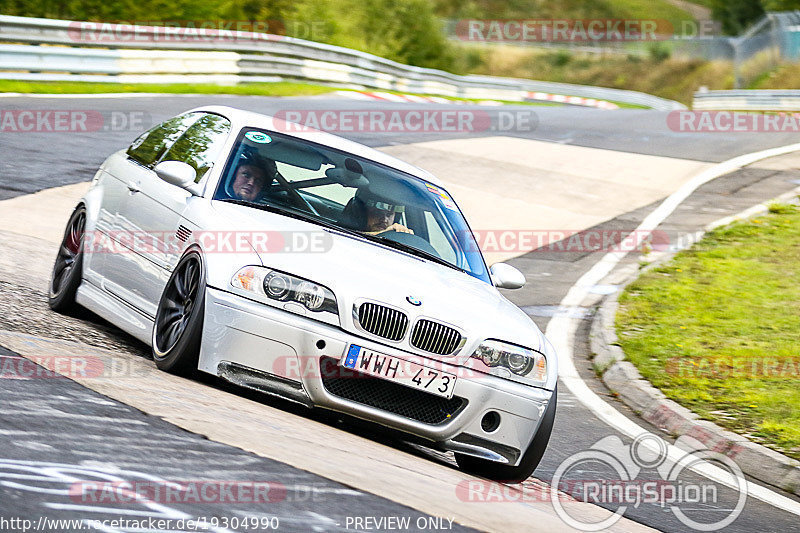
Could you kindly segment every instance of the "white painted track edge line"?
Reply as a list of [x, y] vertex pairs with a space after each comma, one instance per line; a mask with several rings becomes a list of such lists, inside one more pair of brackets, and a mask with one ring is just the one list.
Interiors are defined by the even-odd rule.
[[[628, 254], [619, 252], [609, 252], [576, 282], [561, 301], [559, 311], [548, 323], [545, 334], [555, 348], [558, 355], [559, 377], [578, 400], [601, 420], [613, 428], [631, 438], [635, 438], [647, 430], [622, 414], [591, 390], [578, 373], [573, 360], [573, 342], [577, 329], [578, 320], [568, 317], [572, 308], [578, 307], [589, 294], [589, 289], [605, 277]], [[634, 232], [637, 242], [643, 240], [647, 233], [655, 229], [687, 198], [698, 188], [716, 178], [761, 160], [800, 150], [800, 143], [783, 146], [742, 155], [712, 166], [693, 178], [668, 197], [644, 219]], [[800, 516], [800, 503], [765, 487], [748, 481], [747, 486], [748, 495], [790, 513]], [[694, 471], [722, 484], [731, 486], [730, 475], [720, 468], [706, 465], [702, 467], [691, 467]], [[668, 455], [673, 459], [681, 457], [685, 453], [667, 442]]]

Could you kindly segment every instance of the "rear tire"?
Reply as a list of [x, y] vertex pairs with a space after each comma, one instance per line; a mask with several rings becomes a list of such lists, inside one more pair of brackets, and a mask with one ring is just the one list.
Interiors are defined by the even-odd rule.
[[556, 411], [557, 399], [557, 385], [544, 413], [538, 429], [532, 441], [524, 453], [519, 465], [515, 466], [504, 465], [496, 462], [467, 455], [456, 453], [455, 458], [457, 463], [462, 470], [468, 473], [496, 481], [500, 481], [512, 483], [520, 483], [530, 477], [538, 466], [547, 447], [551, 434]]
[[60, 313], [67, 313], [74, 312], [76, 307], [75, 298], [82, 279], [83, 248], [85, 238], [86, 208], [82, 205], [75, 209], [68, 222], [65, 231], [53, 268], [48, 291], [48, 304], [51, 309]]
[[171, 373], [185, 375], [192, 374], [197, 368], [203, 325], [206, 281], [204, 264], [200, 252], [195, 249], [189, 251], [181, 258], [169, 279], [160, 300], [154, 323], [152, 345], [152, 354], [158, 368]]

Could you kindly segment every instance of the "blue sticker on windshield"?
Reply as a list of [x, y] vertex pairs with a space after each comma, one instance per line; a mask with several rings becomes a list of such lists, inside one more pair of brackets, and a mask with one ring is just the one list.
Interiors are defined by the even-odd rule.
[[245, 134], [245, 138], [253, 142], [261, 144], [266, 144], [271, 142], [272, 140], [270, 136], [265, 134], [261, 132], [254, 131], [250, 131]]

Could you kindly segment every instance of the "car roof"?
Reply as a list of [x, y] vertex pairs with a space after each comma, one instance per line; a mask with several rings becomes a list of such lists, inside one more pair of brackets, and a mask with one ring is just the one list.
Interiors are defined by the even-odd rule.
[[213, 105], [195, 108], [189, 112], [206, 112], [218, 114], [226, 117], [231, 120], [233, 128], [237, 131], [245, 127], [261, 128], [279, 132], [282, 134], [315, 143], [352, 154], [404, 172], [439, 186], [443, 185], [440, 180], [429, 172], [380, 151], [342, 137], [299, 125], [271, 116], [226, 106]]

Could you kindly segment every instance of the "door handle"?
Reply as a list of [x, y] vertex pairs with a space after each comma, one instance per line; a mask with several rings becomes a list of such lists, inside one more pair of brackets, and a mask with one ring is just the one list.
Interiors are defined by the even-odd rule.
[[136, 193], [140, 192], [140, 184], [133, 181], [129, 181], [128, 180], [127, 185], [128, 190], [132, 193]]

